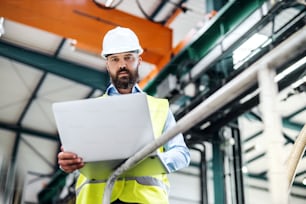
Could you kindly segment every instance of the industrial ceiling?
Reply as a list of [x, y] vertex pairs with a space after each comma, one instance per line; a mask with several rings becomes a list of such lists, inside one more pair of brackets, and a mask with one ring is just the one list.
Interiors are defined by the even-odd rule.
[[[142, 69], [140, 75], [140, 84], [148, 93], [169, 99], [174, 113], [178, 120], [219, 89], [241, 73], [297, 30], [305, 28], [305, 5], [296, 1], [284, 1], [273, 4], [269, 1], [225, 1], [222, 6], [200, 0], [146, 1], [142, 0], [130, 1], [119, 0], [107, 7], [102, 0], [53, 1], [49, 0], [41, 1], [28, 0], [20, 1], [2, 0], [0, 8], [0, 89], [1, 96], [0, 105], [0, 186], [16, 186], [27, 185], [25, 176], [29, 171], [34, 178], [46, 179], [46, 184], [53, 177], [58, 167], [56, 158], [60, 145], [51, 107], [54, 102], [95, 97], [102, 94], [109, 82], [104, 60], [100, 56], [102, 36], [110, 29], [116, 26], [130, 27], [136, 32], [144, 49]], [[215, 141], [215, 132], [227, 126], [240, 125], [242, 148], [245, 165], [248, 169], [249, 185], [259, 188], [266, 188], [267, 175], [266, 158], [266, 149], [259, 146], [263, 139], [261, 113], [259, 108], [258, 87], [255, 85], [230, 103], [189, 130], [184, 135], [191, 148], [198, 143]], [[306, 120], [305, 71], [305, 50], [294, 60], [286, 63], [279, 69], [279, 73], [298, 61], [298, 68], [284, 79], [279, 81], [280, 95], [279, 93], [280, 109], [283, 120], [284, 147], [288, 153]], [[260, 42], [243, 58], [234, 61], [235, 50], [257, 33], [264, 36], [265, 40]], [[305, 187], [302, 183], [306, 173], [306, 161], [304, 156], [297, 171], [294, 194], [305, 199]], [[6, 188], [4, 195], [6, 200], [13, 199]], [[241, 100], [253, 94], [252, 98], [242, 105]], [[22, 194], [21, 189], [15, 190], [15, 194]], [[198, 166], [198, 162], [195, 158], [192, 164]], [[12, 180], [11, 184], [6, 184], [6, 180]], [[211, 154], [207, 161], [211, 163]]]

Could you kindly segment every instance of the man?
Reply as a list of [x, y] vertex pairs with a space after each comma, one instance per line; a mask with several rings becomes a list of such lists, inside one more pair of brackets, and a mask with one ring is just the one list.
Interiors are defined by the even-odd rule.
[[[106, 66], [110, 76], [111, 84], [106, 91], [105, 96], [111, 96], [121, 94], [126, 94], [142, 92], [137, 84], [138, 80], [138, 70], [142, 60], [141, 55], [143, 51], [140, 45], [137, 37], [133, 31], [127, 28], [118, 27], [109, 31], [105, 36], [103, 40], [103, 46], [102, 55], [106, 60]], [[112, 191], [111, 202], [115, 204], [121, 203], [164, 204], [169, 203], [168, 196], [169, 183], [166, 174], [147, 176], [122, 179], [116, 181]], [[164, 145], [160, 150], [162, 158], [172, 172], [182, 168], [188, 166], [190, 161], [190, 156], [189, 151], [183, 139], [182, 134], [179, 134]], [[175, 125], [175, 120], [169, 108], [168, 100], [147, 96], [149, 103], [150, 114], [153, 115], [152, 125], [157, 138], [164, 132]], [[76, 185], [77, 201], [78, 204], [84, 203], [89, 204], [102, 203], [105, 181], [90, 180], [80, 174]], [[70, 173], [83, 167], [84, 165], [82, 159], [75, 154], [70, 152], [65, 152], [63, 149], [58, 155], [58, 163], [63, 171]], [[161, 114], [154, 114], [151, 107], [155, 105], [155, 113], [157, 108]]]

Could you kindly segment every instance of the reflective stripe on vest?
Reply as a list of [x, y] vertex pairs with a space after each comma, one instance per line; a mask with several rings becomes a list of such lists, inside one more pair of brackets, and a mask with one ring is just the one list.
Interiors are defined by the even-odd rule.
[[[165, 192], [169, 193], [169, 187], [163, 183], [163, 182], [156, 178], [148, 176], [143, 176], [141, 177], [131, 177], [119, 178], [116, 180], [126, 180], [124, 181], [132, 180], [136, 180], [139, 184], [152, 186], [156, 186], [162, 188]], [[98, 183], [106, 183], [108, 179], [94, 180], [87, 179], [86, 181], [79, 186], [76, 190], [76, 195], [78, 195], [83, 187], [87, 184]]]
[[[153, 176], [133, 177], [119, 178], [115, 183], [112, 193], [112, 201], [119, 198], [126, 202], [133, 202], [148, 203], [148, 199], [160, 203], [168, 203], [168, 198], [167, 197], [169, 189], [167, 175], [162, 174], [160, 175]], [[76, 188], [77, 198], [77, 204], [86, 202], [95, 203], [101, 203], [104, 191], [106, 184], [106, 180], [89, 180], [81, 174], [80, 175], [77, 182]], [[147, 96], [153, 129], [155, 138], [157, 138], [161, 135], [168, 115], [169, 109], [169, 102], [165, 99], [159, 99], [149, 96]], [[135, 194], [136, 198], [129, 190], [130, 186], [134, 191], [139, 192]], [[163, 149], [159, 147], [158, 151], [163, 151]]]

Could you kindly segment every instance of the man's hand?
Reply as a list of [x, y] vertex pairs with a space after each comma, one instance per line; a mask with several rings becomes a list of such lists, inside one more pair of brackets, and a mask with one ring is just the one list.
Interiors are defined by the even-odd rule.
[[74, 171], [83, 167], [84, 166], [84, 162], [83, 162], [82, 158], [78, 157], [76, 154], [69, 152], [65, 152], [63, 148], [61, 148], [61, 152], [58, 153], [58, 164], [60, 165], [61, 169], [67, 173], [70, 173]]

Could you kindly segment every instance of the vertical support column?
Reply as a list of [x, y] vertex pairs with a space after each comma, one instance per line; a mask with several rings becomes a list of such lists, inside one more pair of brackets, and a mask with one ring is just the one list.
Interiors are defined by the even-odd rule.
[[[243, 204], [245, 203], [244, 194], [244, 184], [243, 180], [242, 163], [242, 149], [241, 144], [240, 133], [238, 128], [233, 128], [232, 126], [232, 133], [235, 143], [233, 147], [234, 160], [233, 160], [235, 172], [234, 170], [234, 176], [236, 189], [236, 203], [239, 204]], [[236, 120], [235, 123], [238, 127], [238, 124]]]
[[[219, 204], [224, 204], [226, 203], [225, 198], [224, 176], [223, 154], [220, 147], [220, 143], [219, 139], [215, 139], [217, 140], [214, 140], [212, 144], [213, 144], [213, 170], [214, 190], [214, 203]], [[217, 133], [215, 136], [218, 137]]]
[[206, 147], [204, 143], [202, 143], [203, 149], [201, 152], [201, 164], [200, 168], [201, 172], [201, 183], [202, 195], [201, 199], [203, 204], [208, 204], [208, 194], [207, 190], [208, 186], [207, 177], [207, 169], [206, 152]]
[[288, 204], [289, 200], [287, 190], [288, 184], [286, 175], [286, 171], [284, 163], [284, 158], [283, 143], [284, 143], [281, 130], [282, 127], [281, 122], [281, 118], [278, 109], [277, 98], [278, 90], [277, 85], [274, 81], [275, 75], [275, 70], [266, 66], [259, 69], [258, 75], [258, 79], [260, 91], [260, 107], [262, 112], [264, 125], [264, 135], [267, 147], [268, 165], [269, 169], [268, 171], [269, 189], [271, 197], [271, 201], [268, 203], [275, 204]]

